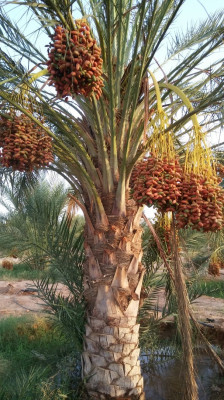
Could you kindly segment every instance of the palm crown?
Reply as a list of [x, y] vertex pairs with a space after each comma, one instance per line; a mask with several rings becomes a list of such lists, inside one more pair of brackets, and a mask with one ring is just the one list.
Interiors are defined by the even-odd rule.
[[[84, 203], [83, 192], [94, 201], [97, 214], [105, 218], [100, 197], [101, 193], [107, 194], [116, 191], [115, 208], [119, 214], [125, 213], [125, 193], [133, 166], [147, 151], [150, 137], [157, 113], [157, 100], [152, 79], [148, 75], [148, 69], [157, 61], [157, 54], [165, 38], [183, 3], [169, 0], [136, 3], [130, 0], [113, 2], [105, 1], [90, 1], [87, 8], [81, 1], [73, 2], [48, 1], [33, 3], [15, 2], [27, 7], [48, 35], [52, 34], [51, 24], [59, 24], [70, 30], [74, 25], [72, 12], [87, 19], [102, 51], [104, 88], [101, 98], [97, 101], [95, 97], [74, 96], [74, 100], [69, 98], [69, 106], [55, 97], [54, 91], [48, 89], [47, 83], [46, 58], [19, 30], [2, 11], [1, 16], [2, 27], [1, 42], [5, 45], [1, 51], [1, 74], [4, 79], [1, 84], [0, 93], [2, 99], [27, 115], [28, 111], [21, 98], [21, 92], [28, 92], [32, 103], [34, 97], [41, 114], [46, 118], [46, 124], [42, 125], [37, 114], [28, 115], [53, 138], [55, 158], [54, 168], [67, 178], [72, 185], [80, 202]], [[208, 122], [216, 123], [220, 112], [223, 95], [221, 88], [221, 65], [216, 59], [207, 74], [206, 68], [201, 72], [200, 63], [206, 56], [220, 47], [222, 43], [223, 25], [218, 13], [201, 27], [187, 33], [186, 37], [176, 37], [173, 41], [168, 60], [172, 60], [179, 55], [184, 54], [178, 63], [172, 62], [170, 72], [164, 73], [160, 82], [162, 90], [162, 100], [169, 118], [169, 125], [166, 129], [175, 132], [175, 146], [181, 150], [181, 135], [189, 129], [189, 116], [196, 111], [212, 116]], [[163, 83], [170, 82], [182, 89], [197, 107], [181, 114], [182, 101]], [[22, 55], [22, 61], [14, 62], [11, 56], [13, 50]], [[35, 67], [28, 71], [24, 65], [30, 63]], [[188, 46], [193, 46], [193, 51], [187, 52]], [[213, 90], [207, 90], [208, 83]], [[15, 93], [19, 94], [15, 101]]]

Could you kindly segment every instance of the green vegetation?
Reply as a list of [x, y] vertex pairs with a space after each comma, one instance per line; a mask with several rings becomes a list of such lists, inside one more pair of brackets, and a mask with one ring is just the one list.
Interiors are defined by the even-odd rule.
[[64, 213], [64, 209], [68, 200], [67, 196], [68, 192], [61, 183], [50, 186], [48, 182], [42, 180], [36, 182], [24, 191], [19, 203], [15, 199], [19, 190], [20, 183], [11, 185], [9, 190], [4, 195], [8, 203], [13, 205], [11, 211], [8, 212], [7, 217], [1, 227], [0, 238], [0, 247], [4, 254], [10, 254], [14, 251], [28, 261], [32, 268], [42, 270], [47, 266], [48, 261], [45, 249], [56, 233], [59, 221]]
[[25, 263], [20, 263], [22, 264], [14, 264], [13, 270], [9, 270], [2, 268], [0, 268], [0, 280], [17, 280], [21, 279], [28, 280], [32, 280], [41, 279], [46, 276], [47, 272], [46, 270], [41, 270], [31, 269], [29, 265]]
[[[26, 371], [28, 370], [37, 363], [42, 366], [50, 368], [51, 361], [53, 361], [53, 357], [55, 350], [59, 353], [65, 345], [65, 341], [59, 332], [53, 329], [53, 325], [52, 321], [39, 318], [32, 319], [27, 317], [9, 317], [9, 318], [1, 320], [0, 327], [0, 347], [1, 357], [8, 360], [9, 364], [13, 364], [13, 368], [18, 371], [21, 368]], [[35, 353], [40, 355], [35, 358]]]
[[205, 295], [217, 298], [221, 298], [224, 299], [224, 280], [218, 280], [208, 279], [202, 278], [201, 280], [197, 281], [192, 284], [192, 290], [197, 290], [198, 293], [200, 293], [200, 295]]
[[[19, 400], [60, 399], [63, 394], [65, 399], [70, 391], [71, 398], [76, 398], [71, 394], [76, 391], [68, 387], [66, 383], [72, 363], [74, 371], [78, 357], [72, 353], [72, 339], [69, 344], [65, 337], [58, 328], [56, 328], [53, 320], [40, 317], [32, 319], [25, 317], [14, 318], [14, 316], [0, 321], [0, 381], [1, 385], [0, 396], [0, 400]], [[77, 368], [75, 379], [77, 380], [79, 376]], [[48, 392], [49, 397], [45, 397]], [[63, 385], [64, 389], [59, 388]]]
[[[50, 224], [44, 223], [44, 212], [46, 208], [46, 204], [41, 203], [43, 207], [41, 215], [43, 217], [42, 224], [46, 229], [41, 229], [41, 224], [32, 224], [32, 234], [39, 239], [37, 250], [41, 249], [43, 264], [38, 263], [39, 252], [30, 246], [28, 242], [32, 235], [27, 235], [24, 239], [18, 234], [20, 229], [14, 230], [10, 222], [14, 222], [16, 218], [11, 220], [1, 233], [1, 237], [9, 247], [7, 251], [11, 252], [10, 246], [15, 247], [22, 253], [23, 246], [26, 241], [30, 250], [30, 256], [25, 263], [15, 265], [13, 270], [0, 269], [0, 280], [7, 279], [31, 279], [36, 280], [40, 295], [51, 308], [53, 317], [49, 320], [43, 319], [11, 318], [0, 321], [0, 400], [41, 400], [82, 399], [83, 387], [80, 378], [80, 351], [82, 347], [82, 343], [84, 324], [84, 303], [82, 299], [82, 270], [84, 258], [82, 229], [83, 221], [78, 217], [72, 219], [65, 213], [57, 212], [57, 206], [56, 201], [50, 203], [47, 208], [50, 215]], [[59, 281], [65, 284], [70, 292], [71, 296], [67, 298], [57, 294], [56, 288]], [[35, 215], [39, 215], [36, 206], [38, 202], [33, 202], [32, 212], [26, 216], [26, 222], [30, 219], [35, 222]], [[10, 229], [15, 233], [16, 247], [7, 239]], [[49, 289], [48, 282], [55, 282]], [[21, 213], [18, 209], [17, 216]], [[49, 232], [46, 227], [50, 227]]]

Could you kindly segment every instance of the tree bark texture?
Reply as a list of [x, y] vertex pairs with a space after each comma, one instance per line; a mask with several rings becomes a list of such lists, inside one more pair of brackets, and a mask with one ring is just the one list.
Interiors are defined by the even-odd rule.
[[111, 214], [110, 199], [106, 199], [105, 206], [109, 223], [107, 228], [94, 225], [93, 218], [94, 233], [86, 229], [85, 247], [87, 258], [85, 266], [85, 296], [88, 307], [88, 312], [83, 357], [83, 374], [87, 381], [86, 385], [89, 395], [94, 399], [122, 399], [141, 400], [145, 399], [139, 357], [140, 350], [138, 346], [139, 334], [139, 326], [136, 322], [139, 306], [144, 270], [141, 263], [142, 254], [141, 245], [141, 236], [142, 230], [139, 226], [141, 211], [136, 206], [133, 200], [128, 200], [126, 217], [122, 217]]

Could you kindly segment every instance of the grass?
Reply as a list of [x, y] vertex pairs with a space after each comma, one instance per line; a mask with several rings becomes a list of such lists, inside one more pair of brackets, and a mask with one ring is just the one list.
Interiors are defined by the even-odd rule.
[[46, 276], [47, 273], [46, 270], [39, 270], [31, 269], [29, 265], [24, 263], [25, 264], [21, 263], [22, 264], [14, 264], [13, 270], [9, 270], [2, 268], [0, 268], [0, 280], [17, 280], [21, 279], [26, 280], [33, 280], [40, 279]]
[[[9, 369], [13, 368], [16, 372], [22, 368], [26, 373], [32, 366], [40, 366], [49, 368], [50, 370], [55, 360], [55, 354], [60, 355], [65, 345], [65, 340], [61, 334], [54, 329], [51, 321], [40, 317], [32, 318], [25, 316], [16, 318], [14, 317], [9, 317], [0, 321], [0, 358], [8, 362]], [[3, 370], [3, 376], [6, 371]]]
[[221, 298], [224, 299], [224, 280], [217, 280], [209, 279], [205, 280], [207, 279], [203, 280], [200, 280], [198, 284], [199, 288], [203, 294], [213, 297], [217, 298]]
[[[68, 391], [65, 386], [61, 389], [59, 383], [64, 380], [63, 375], [67, 364], [66, 357], [72, 353], [72, 346], [67, 341], [58, 328], [56, 328], [52, 320], [41, 317], [30, 318], [26, 316], [17, 318], [11, 317], [1, 320], [0, 321], [0, 400], [30, 400], [55, 399], [67, 398]], [[63, 372], [58, 373], [60, 367], [64, 362]], [[71, 356], [69, 362], [74, 366], [74, 361]], [[59, 380], [55, 389], [55, 376]]]
[[21, 366], [26, 370], [30, 368], [36, 362], [39, 364], [40, 359], [43, 365], [50, 365], [50, 361], [55, 350], [59, 350], [62, 345], [64, 346], [63, 338], [53, 328], [52, 321], [39, 317], [34, 319], [25, 316], [17, 318], [11, 317], [0, 321], [0, 353], [3, 358], [8, 360], [12, 364], [13, 362], [13, 368], [19, 369]]

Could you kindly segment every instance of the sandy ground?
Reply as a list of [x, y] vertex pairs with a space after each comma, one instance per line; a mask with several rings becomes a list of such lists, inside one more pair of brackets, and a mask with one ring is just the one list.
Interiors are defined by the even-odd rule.
[[[0, 281], [0, 318], [11, 315], [18, 316], [27, 313], [41, 313], [46, 310], [46, 306], [40, 298], [38, 298], [37, 291], [32, 281], [26, 280], [20, 281]], [[224, 331], [224, 300], [206, 296], [202, 296], [192, 303], [192, 305], [196, 318], [200, 321], [207, 321], [207, 318], [214, 320], [222, 325]], [[58, 292], [66, 296], [69, 294], [68, 289], [61, 284], [58, 284]], [[159, 296], [158, 303], [159, 309], [164, 304], [164, 294], [162, 291]]]
[[[46, 306], [38, 296], [37, 290], [32, 281], [26, 280], [21, 280], [17, 281], [0, 281], [0, 319], [10, 315], [19, 316], [28, 313], [41, 313], [46, 311]], [[192, 307], [198, 321], [205, 322], [209, 319], [214, 320], [213, 324], [218, 326], [224, 333], [224, 299], [220, 299], [206, 296], [202, 296], [192, 303]], [[58, 292], [65, 296], [69, 295], [67, 288], [59, 283], [57, 288]], [[164, 292], [161, 291], [157, 300], [159, 309], [161, 309], [164, 303]], [[215, 279], [224, 279], [224, 270], [222, 270], [220, 277]], [[2, 259], [0, 259], [0, 268], [1, 264]]]
[[[33, 314], [41, 313], [47, 310], [47, 308], [43, 301], [39, 298], [37, 294], [37, 290], [34, 285], [33, 281], [25, 280], [20, 281], [0, 281], [0, 319], [10, 315], [19, 316], [28, 313]], [[57, 292], [67, 296], [68, 294], [68, 289], [61, 284], [58, 284]]]
[[[0, 279], [0, 319], [10, 315], [15, 316], [19, 316], [27, 313], [34, 314], [46, 312], [47, 308], [43, 301], [39, 297], [33, 281], [27, 280], [17, 280], [1, 281]], [[7, 257], [7, 258], [0, 257], [0, 268], [2, 268], [2, 261], [5, 260], [11, 261], [14, 265], [22, 261], [14, 258]], [[65, 296], [69, 294], [67, 288], [62, 285], [63, 284], [58, 284], [58, 293], [65, 295]]]

